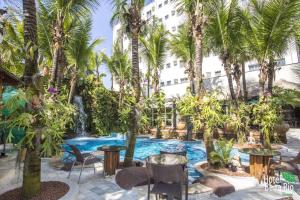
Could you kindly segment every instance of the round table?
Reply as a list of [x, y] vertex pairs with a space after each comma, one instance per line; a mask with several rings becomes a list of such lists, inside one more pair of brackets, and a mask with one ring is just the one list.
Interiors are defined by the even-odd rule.
[[102, 151], [104, 151], [104, 174], [107, 175], [114, 175], [116, 171], [117, 168], [119, 167], [120, 153], [121, 150], [125, 150], [127, 148], [124, 146], [101, 146], [103, 147], [98, 147], [97, 150]]
[[250, 160], [249, 165], [250, 163], [250, 175], [253, 176], [259, 180], [260, 183], [262, 179], [264, 174], [268, 175], [267, 174], [269, 160], [275, 156], [281, 155], [280, 154], [280, 152], [268, 149], [256, 148], [242, 148], [244, 149], [239, 149], [239, 152], [247, 154], [251, 155], [250, 156]]
[[179, 164], [182, 165], [186, 165], [188, 161], [188, 160], [185, 156], [173, 154], [159, 154], [157, 155], [153, 155], [148, 157], [147, 160], [148, 163], [158, 164], [165, 165], [175, 165]]

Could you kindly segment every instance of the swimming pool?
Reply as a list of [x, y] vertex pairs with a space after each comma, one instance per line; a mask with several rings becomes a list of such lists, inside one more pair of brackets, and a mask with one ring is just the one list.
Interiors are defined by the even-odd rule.
[[[137, 138], [135, 151], [134, 156], [134, 160], [145, 160], [148, 156], [152, 155], [159, 154], [161, 150], [164, 151], [187, 151], [189, 174], [189, 178], [191, 181], [202, 175], [195, 170], [193, 166], [198, 162], [206, 160], [206, 154], [204, 145], [202, 141], [188, 141], [168, 140], [164, 140], [144, 138]], [[67, 140], [66, 143], [76, 145], [81, 151], [86, 152], [96, 151], [98, 147], [108, 145], [126, 145], [126, 140], [121, 138], [115, 137], [102, 137], [100, 138], [78, 138]], [[241, 155], [242, 162], [247, 162], [249, 158], [247, 155]], [[121, 159], [123, 159], [126, 151], [121, 151]], [[232, 153], [233, 155], [238, 153], [237, 149], [233, 149]], [[68, 148], [65, 145], [64, 148]]]

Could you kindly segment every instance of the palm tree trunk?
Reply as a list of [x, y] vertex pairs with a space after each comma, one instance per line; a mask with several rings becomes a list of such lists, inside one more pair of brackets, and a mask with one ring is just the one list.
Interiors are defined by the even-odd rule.
[[51, 87], [56, 87], [58, 90], [59, 92], [63, 76], [63, 70], [65, 63], [65, 59], [66, 59], [64, 54], [63, 47], [64, 28], [63, 25], [64, 21], [64, 17], [62, 16], [56, 20], [54, 27], [54, 38], [53, 36], [54, 44], [53, 62], [51, 80]]
[[134, 154], [136, 140], [136, 136], [138, 129], [138, 113], [137, 104], [139, 103], [140, 97], [140, 87], [139, 66], [139, 56], [138, 47], [139, 43], [138, 39], [139, 35], [137, 30], [132, 32], [132, 38], [131, 40], [132, 44], [132, 80], [131, 78], [132, 85], [134, 92], [135, 101], [131, 107], [130, 125], [129, 128], [129, 141], [125, 156], [124, 162], [124, 166], [128, 167], [132, 165], [133, 158]]
[[125, 84], [123, 79], [122, 81], [121, 79], [120, 84], [119, 99], [119, 109], [123, 103], [124, 91]]
[[228, 85], [231, 97], [231, 98], [235, 103], [236, 101], [236, 97], [233, 85], [233, 83], [231, 69], [231, 65], [229, 64], [227, 59], [226, 59], [222, 61], [224, 62], [223, 63], [226, 74], [228, 81]]
[[202, 44], [202, 38], [200, 37], [196, 37], [195, 54], [195, 59], [194, 66], [196, 77], [196, 94], [200, 97], [203, 91], [202, 82], [203, 82], [202, 75], [202, 63], [203, 59]]
[[114, 91], [114, 81], [113, 74], [111, 74], [111, 91]]
[[[39, 77], [35, 76], [35, 80], [33, 82], [33, 77], [38, 71], [38, 66], [37, 62], [38, 56], [38, 48], [37, 50], [38, 43], [37, 34], [37, 30], [36, 9], [35, 0], [23, 0], [24, 31], [24, 46], [29, 46], [33, 48], [34, 52], [33, 56], [26, 56], [25, 59], [24, 82], [26, 89], [32, 94], [32, 98], [38, 100], [40, 95], [41, 90], [37, 89], [34, 84], [34, 82], [40, 82]], [[22, 200], [26, 200], [30, 199], [34, 196], [40, 192], [41, 163], [40, 156], [40, 133], [39, 129], [35, 128], [35, 135], [33, 139], [33, 146], [26, 146], [27, 148], [26, 157], [25, 157], [23, 173], [23, 182], [21, 196]], [[36, 105], [30, 109], [36, 109], [37, 104], [33, 104]], [[29, 112], [29, 107], [27, 109]]]
[[204, 135], [204, 142], [206, 150], [207, 160], [209, 166], [211, 166], [211, 155], [210, 157], [211, 152], [215, 151], [214, 150], [213, 139], [211, 135], [213, 135], [207, 130], [205, 130]]
[[72, 77], [70, 90], [69, 94], [68, 103], [72, 103], [75, 92], [77, 80], [77, 67], [76, 69], [75, 65], [72, 73]]
[[265, 90], [265, 83], [267, 79], [268, 67], [267, 63], [266, 61], [262, 61], [264, 62], [260, 63], [260, 67], [259, 80], [259, 96], [262, 97], [264, 96]]
[[242, 62], [242, 78], [243, 92], [244, 101], [247, 101], [248, 99], [248, 98], [247, 83], [246, 83], [245, 64], [246, 63]]
[[273, 90], [274, 74], [274, 65], [270, 64], [268, 68], [268, 91], [272, 96]]

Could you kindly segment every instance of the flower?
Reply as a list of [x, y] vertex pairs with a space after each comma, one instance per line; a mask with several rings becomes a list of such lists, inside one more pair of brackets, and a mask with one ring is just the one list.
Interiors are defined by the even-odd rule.
[[51, 94], [56, 94], [57, 92], [56, 88], [52, 87], [50, 87], [47, 91]]

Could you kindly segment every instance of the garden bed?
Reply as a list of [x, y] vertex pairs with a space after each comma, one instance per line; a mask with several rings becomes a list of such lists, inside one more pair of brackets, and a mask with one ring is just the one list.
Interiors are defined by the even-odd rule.
[[226, 175], [231, 176], [246, 177], [250, 177], [249, 170], [247, 166], [243, 166], [243, 171], [239, 171], [233, 172], [231, 170], [227, 168], [210, 168], [208, 167], [208, 163], [205, 162], [205, 163], [200, 164], [196, 166], [196, 169], [201, 172], [213, 173]]
[[[50, 181], [46, 182], [42, 182], [41, 185], [41, 190], [39, 194], [30, 200], [57, 200], [66, 195], [70, 188], [69, 188], [68, 184], [62, 182], [56, 181]], [[12, 190], [11, 190], [4, 193], [0, 195], [0, 200], [20, 200], [21, 198], [21, 194], [22, 188], [17, 188]]]

